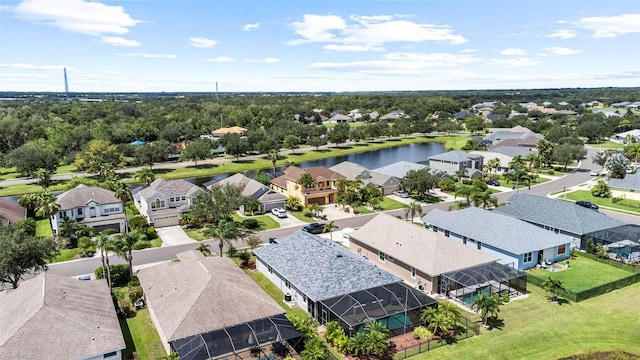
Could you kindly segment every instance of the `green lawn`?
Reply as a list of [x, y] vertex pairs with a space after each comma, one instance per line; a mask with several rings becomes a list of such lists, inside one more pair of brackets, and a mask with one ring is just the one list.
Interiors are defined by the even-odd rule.
[[158, 237], [158, 238], [155, 239], [150, 241], [152, 247], [161, 247], [162, 243], [162, 239]]
[[[610, 208], [623, 210], [627, 212], [633, 213], [636, 215], [640, 215], [640, 201], [636, 201], [628, 199], [624, 201], [625, 203], [613, 203], [611, 198], [601, 198], [593, 196], [590, 191], [584, 190], [579, 190], [575, 191], [571, 191], [560, 197], [560, 198], [574, 201], [583, 200], [587, 200], [600, 206], [606, 207]], [[627, 203], [635, 205], [635, 206], [624, 205]]]
[[499, 318], [504, 321], [504, 327], [500, 329], [487, 330], [483, 328], [481, 335], [417, 355], [413, 360], [434, 359], [532, 359], [556, 359], [574, 354], [610, 350], [627, 351], [636, 354], [640, 353], [640, 342], [634, 341], [640, 333], [640, 322], [638, 316], [637, 302], [630, 299], [640, 299], [640, 284], [636, 284], [593, 298], [577, 303], [552, 304], [547, 299], [547, 294], [536, 286], [527, 286], [531, 292], [526, 299], [517, 300], [502, 306]]
[[57, 255], [53, 260], [52, 258], [51, 263], [63, 262], [66, 261], [73, 260], [77, 257], [75, 256], [81, 253], [81, 250], [77, 248], [72, 248], [74, 249], [67, 249], [61, 250], [59, 255]]
[[317, 221], [316, 220], [310, 217], [307, 217], [303, 215], [303, 211], [302, 210], [298, 211], [293, 211], [287, 210], [287, 212], [289, 216], [293, 216], [299, 220], [309, 223]]
[[380, 204], [381, 208], [382, 206], [382, 211], [394, 210], [403, 208], [405, 204], [385, 196]]
[[544, 269], [536, 269], [528, 270], [528, 272], [539, 278], [544, 279], [550, 278], [562, 281], [567, 290], [574, 292], [579, 292], [616, 280], [632, 275], [634, 274], [628, 271], [582, 256], [578, 252], [575, 259], [570, 260], [570, 267], [565, 270], [557, 272], [551, 272]]
[[236, 214], [232, 214], [233, 221], [241, 222], [247, 219], [253, 219], [258, 220], [259, 228], [255, 230], [261, 231], [280, 228], [279, 222], [268, 215], [265, 215], [249, 217], [240, 216]]
[[36, 236], [47, 237], [52, 237], [52, 232], [50, 223], [49, 219], [38, 219], [40, 220], [36, 220]]
[[297, 308], [292, 308], [284, 303], [284, 293], [272, 282], [263, 274], [256, 271], [252, 271], [248, 269], [243, 270], [270, 296], [286, 311], [287, 315], [296, 315], [303, 318], [311, 317], [303, 309]]
[[195, 240], [200, 241], [211, 239], [211, 237], [206, 236], [202, 233], [206, 230], [203, 228], [198, 228], [194, 229], [190, 229], [185, 231], [186, 235]]
[[161, 342], [160, 338], [150, 317], [148, 309], [137, 310], [135, 317], [127, 318], [126, 321], [121, 319], [120, 322], [127, 347], [123, 358], [128, 358], [128, 355], [135, 351], [141, 360], [150, 359], [159, 359], [166, 354], [165, 350]]
[[[506, 179], [498, 179], [500, 186], [512, 188], [515, 184], [516, 185], [514, 182], [505, 180]], [[532, 182], [530, 186], [534, 186], [540, 184], [550, 181], [550, 179], [548, 178], [543, 177], [539, 177], [533, 182]], [[521, 184], [518, 184], [517, 188], [521, 189], [522, 188], [527, 188], [526, 184], [519, 183]]]
[[599, 148], [604, 149], [622, 149], [626, 146], [623, 144], [611, 141], [607, 141], [605, 142], [601, 142], [597, 143], [593, 142], [588, 142], [589, 145], [597, 149]]

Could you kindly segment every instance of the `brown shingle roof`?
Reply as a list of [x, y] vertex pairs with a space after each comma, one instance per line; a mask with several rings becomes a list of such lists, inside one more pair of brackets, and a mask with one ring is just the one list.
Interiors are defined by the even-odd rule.
[[60, 210], [68, 210], [84, 206], [91, 201], [93, 201], [100, 205], [108, 204], [121, 203], [121, 201], [115, 197], [114, 192], [98, 187], [91, 187], [81, 184], [75, 188], [58, 195], [57, 198], [56, 203], [60, 205]]
[[385, 213], [381, 213], [357, 230], [349, 234], [351, 238], [385, 253], [431, 276], [437, 276], [444, 273], [496, 261], [497, 258], [462, 244], [442, 235], [394, 217]]
[[12, 201], [0, 199], [0, 222], [3, 222], [2, 218], [6, 219], [10, 223], [16, 223], [26, 218], [26, 209], [17, 203]]
[[0, 293], [0, 323], [2, 327], [0, 334], [0, 359], [68, 359], [87, 358], [108, 352], [124, 349], [125, 344], [106, 280], [84, 281], [48, 273], [42, 273], [34, 278], [21, 283], [18, 289]]
[[149, 308], [154, 312], [160, 327], [159, 332], [166, 337], [166, 341], [170, 341], [275, 315], [284, 313], [283, 309], [228, 257], [205, 257], [197, 251], [192, 250], [177, 255], [181, 261], [165, 263], [140, 270], [137, 274], [145, 293]]

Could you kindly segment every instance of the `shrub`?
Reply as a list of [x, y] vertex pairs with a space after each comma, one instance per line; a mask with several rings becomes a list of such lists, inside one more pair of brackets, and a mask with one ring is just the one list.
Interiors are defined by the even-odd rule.
[[255, 219], [245, 219], [247, 220], [243, 220], [242, 223], [243, 227], [247, 228], [248, 229], [257, 229], [259, 226], [259, 224], [257, 220]]
[[425, 327], [421, 326], [415, 327], [413, 333], [415, 338], [425, 340], [431, 340], [433, 337], [433, 333]]
[[147, 220], [142, 216], [134, 216], [128, 220], [129, 228], [130, 226], [131, 230], [137, 231], [143, 229], [144, 229], [149, 226], [148, 225]]
[[237, 248], [236, 248], [232, 245], [230, 245], [227, 251], [227, 254], [228, 256], [233, 258], [238, 256], [238, 252]]
[[241, 250], [243, 251], [238, 252], [237, 256], [244, 266], [248, 264], [251, 257], [250, 253], [246, 250]]
[[555, 175], [555, 171], [552, 169], [549, 170], [548, 171], [547, 169], [546, 174], [551, 175]]
[[[112, 287], [120, 287], [124, 286], [131, 280], [130, 276], [129, 267], [127, 264], [118, 264], [114, 265], [109, 265], [111, 277]], [[95, 271], [95, 279], [105, 279], [107, 275], [106, 270], [104, 274], [103, 273], [102, 267], [98, 267]]]
[[466, 185], [473, 185], [473, 180], [469, 179], [462, 179], [462, 183]]
[[135, 302], [142, 298], [143, 296], [143, 289], [139, 286], [129, 287], [129, 294], [128, 294], [130, 302]]
[[455, 191], [456, 187], [456, 182], [450, 179], [444, 179], [446, 180], [441, 180], [439, 183], [439, 189], [445, 192], [451, 192]]
[[131, 308], [131, 304], [129, 300], [127, 299], [119, 299], [118, 302], [118, 307], [119, 307], [122, 314], [125, 318], [131, 317], [134, 315], [134, 311]]
[[304, 208], [303, 211], [303, 216], [311, 218], [313, 217], [313, 212], [312, 210], [308, 208]]

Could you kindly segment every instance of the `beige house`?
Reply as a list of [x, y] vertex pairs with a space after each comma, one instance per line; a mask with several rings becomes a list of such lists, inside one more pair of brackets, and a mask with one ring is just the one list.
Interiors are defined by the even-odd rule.
[[0, 359], [57, 359], [118, 360], [122, 359], [122, 352], [126, 347], [109, 289], [105, 280], [85, 281], [44, 272], [33, 278], [20, 283], [19, 287], [14, 290], [0, 292]]
[[372, 263], [383, 268], [400, 277], [409, 285], [432, 294], [439, 294], [440, 275], [449, 272], [472, 267], [483, 264], [495, 262], [498, 258], [469, 247], [442, 235], [385, 213], [381, 213], [356, 231], [349, 233], [350, 245], [350, 250], [367, 259]]
[[[322, 166], [309, 167], [304, 169], [294, 166], [290, 166], [284, 170], [284, 175], [277, 177], [271, 181], [271, 188], [276, 191], [288, 197], [293, 196], [298, 197], [304, 206], [315, 203], [321, 205], [329, 204], [336, 202], [339, 190], [336, 181], [347, 178], [341, 174]], [[310, 174], [316, 183], [309, 186], [301, 186], [298, 182], [304, 173]]]
[[203, 190], [199, 187], [185, 180], [165, 180], [159, 177], [147, 187], [134, 193], [133, 196], [134, 204], [142, 216], [146, 218], [149, 224], [157, 228], [162, 227], [179, 225], [183, 214], [189, 211], [199, 193]]
[[211, 133], [213, 137], [221, 137], [227, 134], [237, 134], [241, 136], [243, 136], [247, 130], [247, 129], [237, 126], [232, 126], [234, 127], [230, 127], [220, 128], [215, 130]]

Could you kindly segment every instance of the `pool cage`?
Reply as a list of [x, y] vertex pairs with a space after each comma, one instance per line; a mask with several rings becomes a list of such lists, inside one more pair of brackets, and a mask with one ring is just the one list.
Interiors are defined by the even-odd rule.
[[591, 239], [594, 245], [600, 244], [606, 249], [610, 258], [623, 262], [636, 264], [640, 262], [640, 226], [632, 224], [628, 224], [607, 229], [597, 231], [585, 234], [583, 238], [583, 244], [581, 244], [581, 249], [587, 249], [586, 242]]
[[221, 359], [236, 360], [257, 358], [261, 354], [265, 354], [264, 358], [276, 358], [269, 349], [270, 344], [277, 348], [297, 347], [297, 343], [304, 335], [296, 330], [284, 314], [274, 316], [253, 321], [176, 340], [170, 342], [172, 352], [178, 353], [181, 360], [196, 360]]
[[525, 272], [515, 269], [510, 266], [499, 264], [494, 262], [448, 273], [440, 275], [440, 293], [469, 308], [480, 295], [491, 296], [497, 294], [503, 297], [506, 293], [511, 298], [526, 294], [527, 276]]
[[318, 311], [320, 322], [324, 324], [336, 320], [345, 330], [346, 334], [351, 336], [360, 331], [365, 324], [375, 319], [385, 325], [390, 331], [390, 336], [396, 336], [412, 330], [416, 326], [420, 324], [419, 314], [422, 309], [432, 306], [437, 306], [437, 302], [425, 294], [402, 283], [398, 282], [348, 294], [320, 301]]

